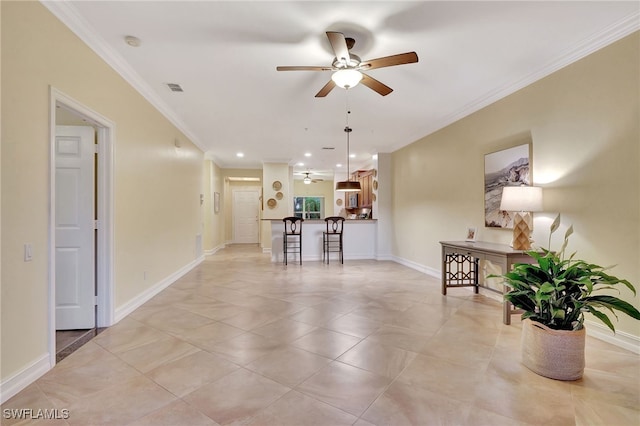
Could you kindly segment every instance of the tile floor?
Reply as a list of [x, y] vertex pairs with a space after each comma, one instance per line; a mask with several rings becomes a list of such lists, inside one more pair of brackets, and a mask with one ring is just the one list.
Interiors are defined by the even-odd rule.
[[[113, 327], [100, 334], [4, 405], [2, 409], [22, 408], [68, 410], [68, 419], [34, 422], [59, 425], [308, 425], [529, 425], [640, 425], [640, 356], [592, 338], [587, 338], [587, 367], [583, 380], [563, 383], [537, 376], [522, 366], [519, 360], [520, 324], [515, 315], [511, 326], [502, 325], [500, 303], [464, 289], [455, 289], [442, 297], [438, 280], [392, 262], [346, 261], [344, 265], [306, 262], [301, 266], [275, 264], [255, 246], [231, 246], [206, 259], [202, 264]], [[2, 419], [3, 425], [20, 423], [10, 419]]]

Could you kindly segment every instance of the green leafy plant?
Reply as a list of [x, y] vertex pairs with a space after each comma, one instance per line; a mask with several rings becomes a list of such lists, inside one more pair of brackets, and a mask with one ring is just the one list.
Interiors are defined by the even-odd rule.
[[[622, 284], [636, 294], [634, 286], [628, 281], [606, 273], [611, 267], [603, 267], [580, 260], [574, 260], [575, 252], [565, 259], [565, 252], [569, 237], [573, 232], [572, 225], [565, 233], [563, 244], [558, 252], [542, 248], [540, 252], [532, 249], [526, 253], [536, 260], [537, 264], [517, 263], [512, 271], [502, 275], [511, 291], [505, 294], [504, 298], [523, 311], [522, 319], [529, 318], [556, 330], [578, 330], [583, 328], [584, 313], [589, 312], [605, 324], [615, 333], [615, 328], [608, 314], [610, 313], [618, 319], [615, 310], [640, 320], [640, 312], [633, 306], [617, 297], [606, 294], [594, 294], [614, 289], [618, 290], [615, 285]], [[551, 235], [558, 229], [560, 222], [559, 214], [551, 225], [549, 240], [549, 247], [551, 242]]]

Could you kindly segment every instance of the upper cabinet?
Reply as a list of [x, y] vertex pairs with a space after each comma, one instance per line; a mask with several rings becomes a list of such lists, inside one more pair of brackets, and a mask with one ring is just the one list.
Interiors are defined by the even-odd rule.
[[[357, 208], [371, 208], [373, 203], [372, 193], [373, 187], [373, 170], [360, 170], [351, 174], [351, 180], [360, 182], [361, 187], [361, 191], [357, 193], [358, 202], [357, 204]], [[345, 200], [348, 207], [349, 205], [349, 195], [352, 193], [347, 193]]]

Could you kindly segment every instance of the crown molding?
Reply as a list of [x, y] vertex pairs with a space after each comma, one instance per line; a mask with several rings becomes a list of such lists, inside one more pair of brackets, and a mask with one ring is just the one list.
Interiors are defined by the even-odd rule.
[[169, 121], [174, 125], [201, 150], [206, 153], [207, 148], [179, 117], [157, 94], [144, 80], [126, 61], [122, 56], [102, 39], [91, 25], [82, 16], [70, 1], [48, 1], [40, 0], [42, 4], [102, 59], [121, 76]]
[[447, 115], [428, 128], [423, 128], [407, 143], [393, 147], [393, 151], [397, 150], [431, 134], [495, 102], [508, 96], [593, 53], [635, 32], [640, 30], [640, 12], [636, 12], [625, 17], [606, 28], [577, 43], [565, 51], [556, 58], [539, 69], [524, 76], [516, 81], [499, 86], [467, 104], [453, 113]]

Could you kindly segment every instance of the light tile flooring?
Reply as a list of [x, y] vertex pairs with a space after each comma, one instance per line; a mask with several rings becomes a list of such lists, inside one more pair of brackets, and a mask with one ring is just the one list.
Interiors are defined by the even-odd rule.
[[[592, 338], [587, 338], [587, 368], [583, 380], [563, 383], [538, 376], [523, 367], [519, 360], [520, 322], [515, 315], [511, 326], [502, 325], [500, 303], [464, 289], [455, 289], [442, 297], [438, 280], [392, 262], [346, 261], [344, 265], [337, 263], [274, 264], [254, 246], [231, 246], [217, 253], [118, 324], [106, 330], [8, 402], [2, 408], [68, 409], [70, 418], [37, 423], [65, 424], [154, 425], [380, 425], [636, 425], [640, 424], [640, 356]], [[3, 426], [17, 421], [3, 418]]]

